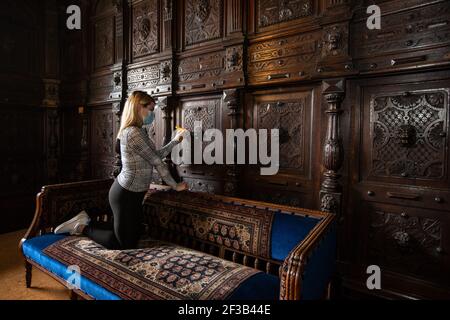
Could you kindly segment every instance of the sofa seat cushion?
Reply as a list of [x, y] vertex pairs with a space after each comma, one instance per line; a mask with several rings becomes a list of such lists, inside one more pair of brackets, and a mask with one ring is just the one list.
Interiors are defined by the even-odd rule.
[[[73, 271], [67, 267], [69, 266], [54, 259], [43, 253], [43, 250], [53, 244], [67, 237], [66, 235], [47, 234], [45, 235], [30, 239], [24, 242], [22, 249], [25, 256], [56, 276], [61, 279], [67, 281], [73, 275]], [[120, 300], [120, 297], [119, 297], [88, 278], [84, 277], [81, 271], [80, 283], [79, 281], [80, 290], [95, 299], [102, 300]]]
[[81, 272], [81, 279], [80, 284], [81, 290], [96, 299], [181, 299], [185, 300], [234, 299], [258, 299], [271, 300], [278, 299], [279, 291], [279, 282], [278, 278], [241, 265], [224, 260], [204, 253], [168, 243], [157, 241], [145, 241], [146, 248], [142, 248], [130, 250], [108, 250], [88, 238], [50, 235], [44, 235], [25, 242], [23, 248], [25, 255], [46, 269], [52, 272], [66, 281], [73, 273], [68, 271], [69, 266], [78, 266]]

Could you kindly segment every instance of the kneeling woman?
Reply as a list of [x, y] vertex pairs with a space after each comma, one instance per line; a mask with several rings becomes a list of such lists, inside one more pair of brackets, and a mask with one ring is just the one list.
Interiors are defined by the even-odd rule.
[[109, 191], [109, 202], [113, 212], [113, 226], [90, 225], [90, 219], [86, 212], [81, 213], [72, 219], [62, 224], [55, 229], [55, 234], [67, 233], [87, 236], [98, 243], [109, 249], [131, 249], [136, 247], [140, 237], [143, 219], [142, 202], [152, 180], [153, 166], [157, 170], [164, 182], [177, 191], [182, 191], [188, 188], [186, 183], [176, 183], [162, 159], [167, 156], [175, 145], [182, 141], [184, 132], [180, 129], [172, 141], [160, 150], [156, 150], [145, 129], [143, 124], [149, 124], [153, 117], [153, 111], [155, 107], [155, 102], [153, 98], [144, 92], [136, 91], [131, 94], [126, 103], [123, 112], [118, 137], [120, 144], [122, 163], [122, 169]]

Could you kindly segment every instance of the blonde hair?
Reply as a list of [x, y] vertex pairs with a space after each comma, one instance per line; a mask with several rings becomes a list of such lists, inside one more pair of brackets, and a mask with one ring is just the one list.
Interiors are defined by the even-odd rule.
[[139, 105], [144, 106], [151, 103], [155, 103], [155, 100], [151, 96], [146, 93], [142, 91], [134, 91], [128, 98], [125, 104], [123, 112], [122, 112], [120, 128], [117, 137], [119, 139], [122, 132], [126, 128], [131, 126], [142, 127], [143, 123], [142, 117], [140, 114], [140, 110]]

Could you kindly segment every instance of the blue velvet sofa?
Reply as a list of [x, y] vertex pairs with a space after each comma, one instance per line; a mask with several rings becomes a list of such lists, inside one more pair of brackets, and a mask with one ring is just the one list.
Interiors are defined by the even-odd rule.
[[[45, 272], [69, 288], [73, 298], [110, 300], [133, 299], [207, 299], [240, 300], [244, 299], [273, 300], [310, 300], [326, 298], [335, 268], [336, 242], [336, 222], [332, 214], [304, 209], [222, 196], [191, 192], [177, 193], [155, 185], [149, 191], [143, 203], [145, 231], [138, 248], [134, 250], [114, 251], [108, 250], [86, 238], [52, 234], [54, 227], [83, 210], [89, 213], [93, 221], [111, 221], [111, 210], [108, 203], [108, 192], [113, 180], [97, 180], [65, 184], [45, 186], [37, 197], [37, 206], [34, 220], [19, 246], [25, 258], [26, 285], [30, 288], [33, 267]], [[73, 285], [73, 265], [78, 266], [79, 275], [77, 285]]]

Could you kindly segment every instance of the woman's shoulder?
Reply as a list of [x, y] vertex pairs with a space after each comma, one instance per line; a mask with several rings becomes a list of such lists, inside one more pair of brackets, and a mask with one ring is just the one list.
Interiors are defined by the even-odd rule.
[[142, 128], [140, 128], [136, 126], [130, 126], [122, 130], [121, 135], [121, 140], [126, 140], [134, 136], [143, 134], [142, 133]]

